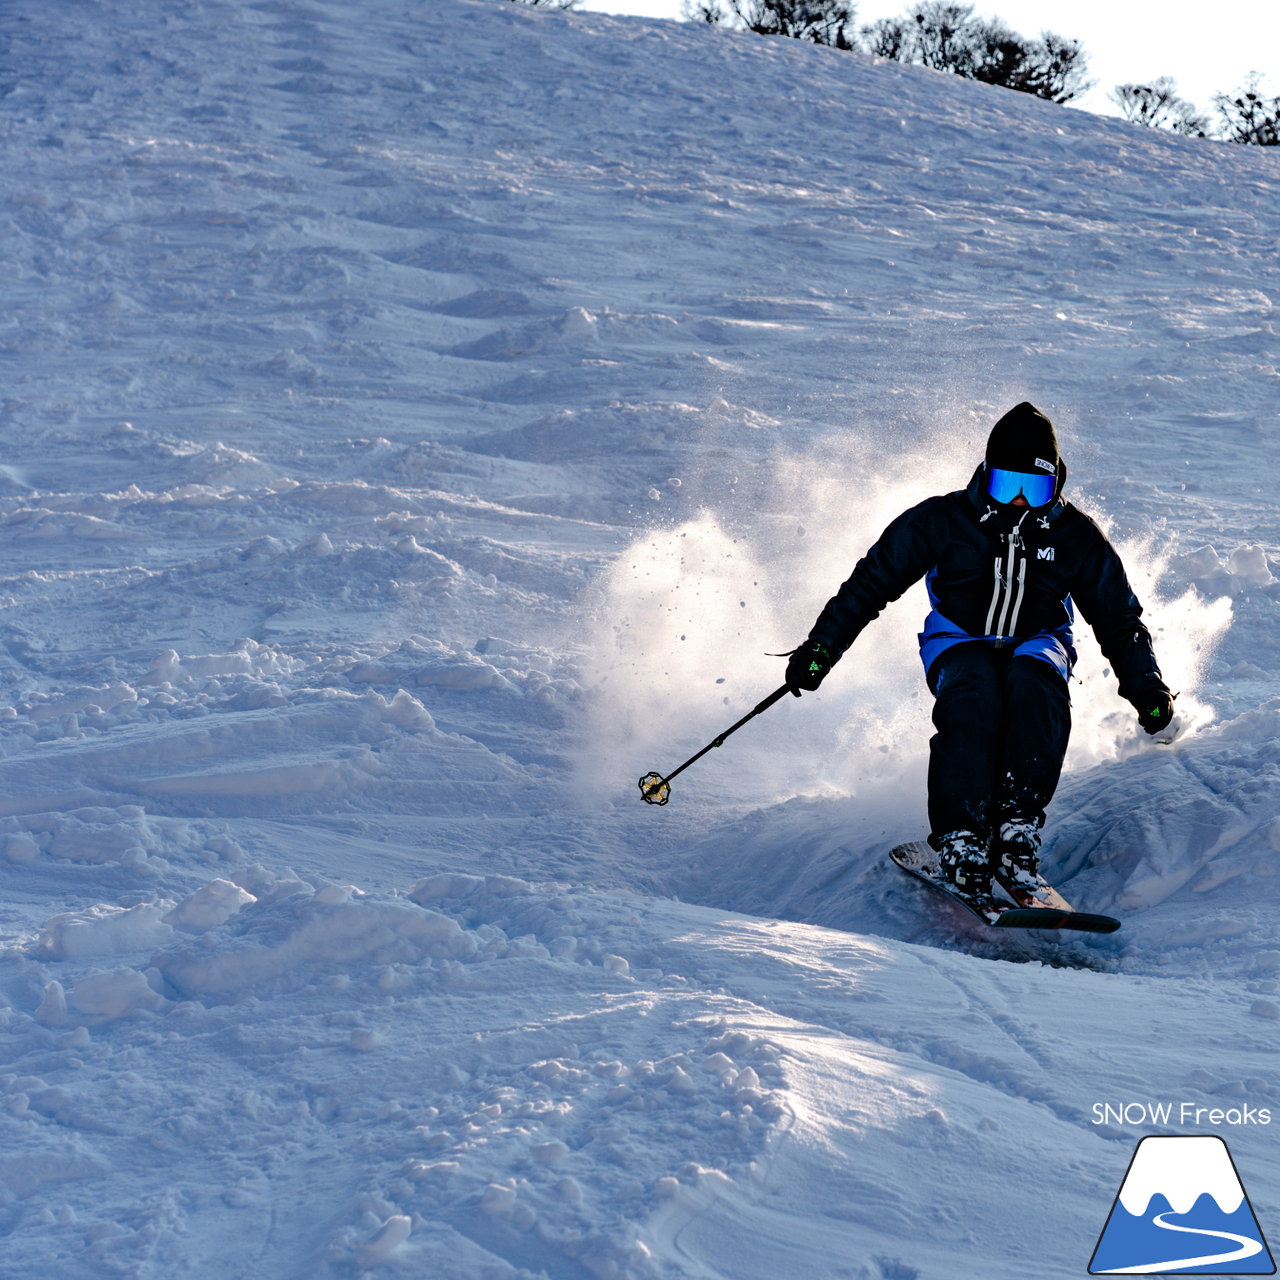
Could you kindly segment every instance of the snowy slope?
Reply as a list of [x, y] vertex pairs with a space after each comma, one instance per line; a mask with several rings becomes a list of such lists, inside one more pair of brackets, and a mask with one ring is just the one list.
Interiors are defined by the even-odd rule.
[[[1166, 136], [902, 65], [682, 25], [536, 11], [497, 0], [12, 3], [2, 12], [0, 228], [7, 269], [0, 517], [0, 1270], [25, 1277], [635, 1277], [1062, 1278], [1081, 1275], [1139, 1135], [1175, 1131], [1226, 1135], [1264, 1230], [1280, 1209], [1269, 1126], [1195, 1115], [1277, 1111], [1280, 710], [1276, 156]], [[678, 780], [666, 810], [640, 804], [634, 779], [676, 765], [781, 682], [779, 661], [884, 523], [909, 503], [966, 481], [995, 415], [1029, 397], [1058, 422], [1075, 497], [1122, 545], [1187, 726], [1173, 747], [1140, 741], [1094, 647], [1083, 645], [1070, 768], [1049, 821], [1047, 859], [1072, 899], [1126, 920], [1107, 940], [999, 939], [943, 910], [882, 860], [889, 844], [921, 834], [928, 705], [913, 653], [922, 595], [893, 605], [815, 697], [785, 701]], [[1173, 1102], [1171, 1123], [1095, 1124], [1094, 1103]]]

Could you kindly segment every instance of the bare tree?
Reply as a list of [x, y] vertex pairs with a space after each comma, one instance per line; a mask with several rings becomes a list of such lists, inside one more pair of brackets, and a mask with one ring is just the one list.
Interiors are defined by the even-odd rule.
[[962, 73], [980, 81], [1010, 87], [1020, 87], [1018, 80], [1027, 74], [1030, 63], [1030, 50], [1024, 41], [999, 19], [974, 21], [965, 33], [966, 65]]
[[852, 33], [855, 19], [855, 6], [848, 0], [684, 0], [683, 12], [684, 19], [716, 25], [728, 25], [762, 34], [788, 37], [845, 50], [854, 49]]
[[863, 48], [872, 55], [898, 61], [911, 62], [910, 52], [914, 31], [903, 18], [883, 18], [863, 28], [861, 32]]
[[1087, 80], [1088, 57], [1079, 41], [1069, 39], [1045, 30], [1029, 47], [1029, 63], [1022, 83], [1009, 86], [1055, 102], [1064, 103], [1070, 101], [1089, 88], [1092, 82]]
[[1127, 120], [1149, 127], [1168, 130], [1182, 135], [1202, 138], [1208, 136], [1209, 120], [1198, 112], [1194, 106], [1176, 93], [1176, 82], [1170, 77], [1164, 76], [1147, 83], [1129, 83], [1116, 86], [1109, 96], [1119, 107]]
[[1268, 146], [1280, 145], [1280, 97], [1266, 98], [1260, 91], [1260, 73], [1254, 72], [1247, 78], [1245, 86], [1234, 94], [1217, 94], [1213, 101], [1224, 121], [1223, 137], [1229, 141], [1248, 144]]
[[1029, 93], [1051, 101], [1064, 103], [1076, 97], [1090, 85], [1086, 79], [1087, 57], [1078, 41], [1070, 40], [1051, 32], [1044, 32], [1039, 39], [1028, 41], [997, 20], [974, 23], [968, 40], [973, 79]]
[[1069, 101], [1089, 86], [1085, 78], [1087, 58], [1079, 42], [1045, 31], [1038, 40], [1027, 40], [998, 19], [976, 19], [971, 5], [950, 0], [923, 0], [898, 19], [884, 19], [863, 29], [864, 46], [872, 53], [937, 69], [1061, 102]]
[[725, 21], [727, 16], [724, 9], [717, 0], [683, 0], [681, 11], [681, 15], [684, 21], [714, 25], [722, 25]]
[[[1032, 94], [1055, 102], [1068, 102], [1086, 89], [1087, 58], [1079, 42], [1046, 31], [1036, 40], [1027, 40], [996, 19], [974, 19], [972, 4], [951, 0], [921, 0], [899, 18], [883, 18], [861, 29], [861, 48], [873, 55], [916, 64]], [[852, 29], [856, 10], [850, 0], [682, 0], [685, 20], [741, 28], [762, 34], [787, 36], [847, 50], [857, 47]]]
[[910, 17], [915, 23], [912, 61], [935, 69], [953, 71], [963, 75], [969, 70], [971, 62], [968, 37], [970, 33], [973, 6], [944, 0], [927, 0], [910, 11]]

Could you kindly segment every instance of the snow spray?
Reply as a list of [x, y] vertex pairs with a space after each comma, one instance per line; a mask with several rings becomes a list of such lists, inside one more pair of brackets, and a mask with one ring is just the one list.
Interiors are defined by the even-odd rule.
[[[588, 691], [579, 781], [605, 795], [629, 788], [647, 759], [705, 741], [731, 707], [747, 705], [782, 674], [777, 654], [802, 641], [822, 607], [893, 518], [927, 497], [965, 486], [982, 454], [986, 428], [970, 415], [949, 415], [943, 425], [849, 429], [826, 434], [813, 449], [770, 456], [748, 506], [709, 503], [681, 522], [641, 533], [613, 562], [597, 584], [603, 599], [588, 629], [592, 668], [604, 673]], [[704, 798], [761, 804], [800, 794], [857, 797], [871, 821], [878, 806], [899, 821], [904, 797], [917, 797], [923, 822], [930, 702], [917, 653], [916, 634], [929, 607], [923, 585], [918, 583], [871, 624], [816, 692], [771, 720], [769, 731], [741, 744], [732, 762], [707, 762]], [[1193, 732], [1213, 719], [1210, 708], [1195, 695], [1215, 646], [1230, 624], [1230, 601], [1206, 601], [1191, 591], [1168, 597], [1159, 586], [1174, 550], [1147, 538], [1116, 543], [1136, 592], [1144, 604], [1166, 680], [1180, 695], [1177, 706], [1183, 733]], [[1073, 677], [1074, 731], [1066, 768], [1077, 769], [1152, 747], [1138, 730], [1086, 623], [1077, 618], [1079, 661]], [[1106, 513], [1089, 512], [1105, 529]], [[697, 493], [696, 475], [685, 488]]]
[[[645, 532], [619, 555], [597, 584], [604, 598], [590, 629], [595, 666], [607, 673], [590, 689], [581, 769], [585, 783], [612, 792], [622, 777], [634, 787], [635, 763], [696, 746], [722, 725], [726, 709], [751, 703], [781, 678], [785, 664], [776, 655], [801, 643], [821, 609], [891, 519], [929, 495], [966, 484], [973, 465], [971, 431], [935, 436], [910, 450], [846, 430], [826, 436], [814, 451], [771, 456], [747, 512], [707, 505], [676, 525]], [[903, 793], [918, 797], [922, 822], [929, 702], [917, 653], [916, 632], [928, 607], [922, 583], [886, 610], [829, 676], [820, 691], [774, 712], [767, 730], [737, 744], [732, 762], [708, 760], [698, 780], [707, 798], [762, 804], [801, 794], [884, 797], [887, 812], [901, 809]]]

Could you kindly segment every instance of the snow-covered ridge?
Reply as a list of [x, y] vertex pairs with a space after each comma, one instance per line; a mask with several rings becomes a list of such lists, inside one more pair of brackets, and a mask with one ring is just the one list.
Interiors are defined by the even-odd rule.
[[[804, 1274], [874, 1280], [1079, 1275], [1137, 1135], [1091, 1124], [1092, 1104], [1147, 1096], [1272, 1106], [1280, 953], [1275, 949], [1280, 531], [1273, 495], [1278, 223], [1274, 156], [1161, 135], [902, 65], [688, 26], [531, 10], [502, 0], [14, 3], [5, 6], [0, 221], [9, 281], [0, 329], [0, 1062], [0, 1229], [8, 1268], [31, 1278], [430, 1275], [446, 1280]], [[780, 660], [867, 544], [903, 506], [967, 479], [993, 415], [1029, 397], [1058, 421], [1076, 496], [1122, 544], [1191, 731], [1168, 749], [1139, 739], [1095, 652], [1082, 655], [1073, 760], [1047, 836], [1051, 865], [1073, 898], [1126, 917], [1113, 941], [994, 940], [937, 911], [882, 856], [921, 828], [928, 707], [913, 653], [921, 599], [895, 604], [813, 698], [784, 702], [677, 781], [667, 810], [640, 805], [634, 779], [685, 758], [780, 682]], [[1265, 1130], [1242, 1130], [1231, 1145], [1260, 1206], [1277, 1201]], [[1009, 1240], [1010, 1215], [1044, 1232]]]

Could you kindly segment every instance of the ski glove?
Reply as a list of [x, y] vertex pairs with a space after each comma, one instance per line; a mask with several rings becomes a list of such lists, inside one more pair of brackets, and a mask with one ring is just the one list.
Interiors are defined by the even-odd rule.
[[794, 696], [799, 697], [802, 691], [815, 691], [832, 668], [833, 660], [826, 646], [819, 641], [810, 639], [791, 652], [785, 678], [786, 684]]
[[1138, 713], [1139, 725], [1149, 735], [1153, 735], [1168, 727], [1173, 718], [1174, 710], [1173, 704], [1175, 695], [1164, 689], [1156, 689], [1135, 698], [1133, 704]]

